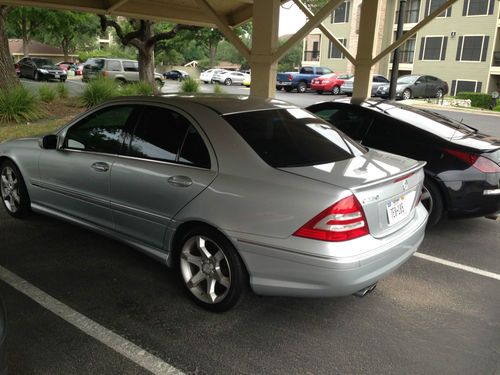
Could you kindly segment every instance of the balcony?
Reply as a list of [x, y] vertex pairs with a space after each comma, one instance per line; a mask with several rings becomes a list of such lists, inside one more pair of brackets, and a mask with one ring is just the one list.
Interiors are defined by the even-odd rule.
[[320, 51], [318, 50], [313, 50], [311, 51], [304, 51], [304, 57], [303, 61], [318, 61], [319, 63], [320, 55]]
[[490, 74], [499, 75], [500, 75], [500, 51], [494, 51], [493, 54], [493, 58], [492, 65], [490, 69]]
[[[413, 49], [411, 50], [400, 50], [399, 53], [399, 63], [404, 64], [413, 64], [414, 58], [414, 51]], [[393, 60], [394, 54], [391, 54], [391, 63]]]

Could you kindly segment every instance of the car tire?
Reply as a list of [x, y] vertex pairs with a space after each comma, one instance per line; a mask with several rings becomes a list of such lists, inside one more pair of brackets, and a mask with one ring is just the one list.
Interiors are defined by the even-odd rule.
[[332, 94], [335, 95], [339, 95], [340, 93], [340, 87], [337, 85], [335, 85], [332, 89]]
[[276, 89], [278, 91], [280, 91], [284, 88], [281, 86], [277, 86]]
[[61, 78], [60, 81], [61, 83], [65, 83], [66, 79], [67, 78]]
[[126, 81], [124, 79], [118, 78], [116, 79], [115, 80], [116, 84], [120, 87], [124, 86], [126, 83]]
[[228, 78], [224, 80], [224, 85], [229, 86], [232, 84], [232, 80], [229, 78]]
[[29, 214], [30, 210], [30, 201], [26, 186], [20, 171], [12, 161], [7, 160], [0, 164], [0, 196], [3, 204], [8, 214], [13, 217], [18, 218], [22, 218]]
[[40, 76], [38, 71], [35, 71], [33, 75], [33, 79], [36, 81], [40, 81]]
[[412, 94], [411, 90], [407, 88], [407, 89], [404, 90], [402, 94], [402, 98], [403, 100], [407, 100], [412, 98]]
[[307, 90], [307, 84], [304, 82], [299, 82], [297, 86], [297, 92], [300, 93], [305, 93]]
[[444, 202], [441, 193], [437, 184], [428, 177], [426, 177], [424, 181], [424, 185], [421, 199], [422, 203], [429, 213], [429, 216], [427, 224], [427, 228], [430, 228], [436, 225], [443, 218], [444, 214]]
[[285, 92], [291, 92], [292, 91], [292, 87], [286, 87], [284, 88]]
[[215, 229], [207, 226], [198, 226], [190, 229], [182, 235], [177, 252], [176, 261], [179, 273], [179, 278], [186, 292], [195, 303], [210, 311], [220, 312], [225, 311], [235, 306], [242, 298], [246, 291], [248, 277], [243, 263], [234, 247], [228, 239]]
[[443, 97], [444, 93], [443, 89], [440, 88], [436, 90], [435, 97], [440, 99], [441, 98]]

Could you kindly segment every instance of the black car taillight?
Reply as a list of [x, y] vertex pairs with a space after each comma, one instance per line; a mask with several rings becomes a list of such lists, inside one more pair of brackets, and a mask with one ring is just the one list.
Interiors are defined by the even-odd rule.
[[464, 151], [449, 149], [444, 149], [445, 152], [465, 162], [469, 165], [479, 170], [484, 173], [500, 173], [500, 166], [491, 160], [485, 157], [472, 153]]

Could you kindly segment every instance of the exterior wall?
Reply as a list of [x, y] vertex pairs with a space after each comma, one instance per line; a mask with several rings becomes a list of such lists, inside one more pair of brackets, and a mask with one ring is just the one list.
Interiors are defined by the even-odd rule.
[[[500, 79], [500, 61], [496, 63], [494, 52], [500, 53], [500, 2], [495, 0], [493, 14], [477, 16], [462, 16], [464, 0], [459, 0], [452, 6], [451, 16], [436, 18], [417, 33], [415, 45], [413, 64], [400, 64], [399, 70], [419, 74], [427, 74], [434, 75], [448, 82], [451, 90], [453, 80], [466, 80], [482, 82], [481, 91], [486, 92], [494, 91]], [[396, 19], [396, 13], [399, 6], [399, 0], [387, 0], [381, 2], [379, 13], [379, 27], [376, 36], [376, 49], [377, 53], [393, 42], [397, 28]], [[329, 18], [322, 23], [338, 38], [347, 38], [347, 48], [355, 56], [357, 48], [359, 25], [358, 13], [361, 0], [351, 0], [349, 23], [340, 24], [332, 24]], [[465, 35], [483, 35], [489, 37], [486, 60], [475, 62], [457, 61], [456, 58], [459, 38]], [[433, 60], [429, 62], [419, 58], [422, 45], [422, 38], [428, 36], [448, 36], [445, 59], [439, 61]], [[324, 35], [321, 40], [320, 64], [336, 71], [354, 72], [354, 66], [346, 59], [328, 59], [328, 52], [329, 40]], [[392, 64], [391, 55], [387, 55], [374, 67], [373, 72], [389, 77]], [[425, 17], [427, 0], [420, 0], [419, 22]], [[405, 23], [403, 30], [408, 32], [416, 23]], [[303, 61], [303, 65], [308, 65], [308, 61]], [[322, 33], [317, 29], [315, 34]]]

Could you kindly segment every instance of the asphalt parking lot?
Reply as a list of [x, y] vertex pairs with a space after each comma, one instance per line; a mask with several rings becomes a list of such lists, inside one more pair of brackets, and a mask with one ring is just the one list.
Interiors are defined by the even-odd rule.
[[[11, 374], [140, 374], [144, 373], [231, 374], [500, 374], [500, 222], [482, 218], [445, 222], [428, 232], [418, 254], [394, 273], [380, 282], [374, 292], [362, 299], [353, 296], [331, 299], [307, 299], [248, 296], [238, 307], [224, 314], [209, 313], [192, 304], [175, 281], [174, 273], [159, 263], [120, 243], [66, 223], [35, 214], [22, 221], [13, 219], [0, 209], [0, 292], [8, 313], [8, 331], [9, 369]], [[288, 94], [304, 99], [315, 95]]]

